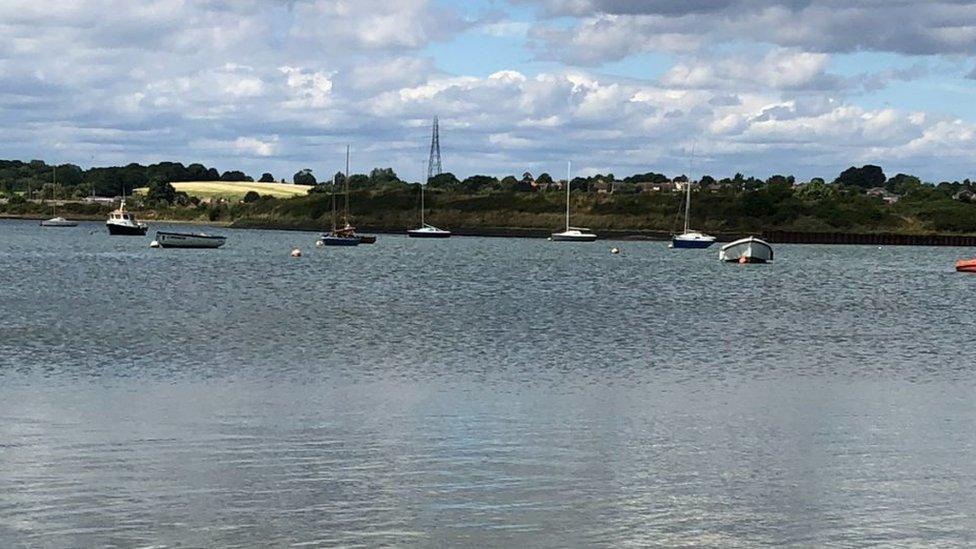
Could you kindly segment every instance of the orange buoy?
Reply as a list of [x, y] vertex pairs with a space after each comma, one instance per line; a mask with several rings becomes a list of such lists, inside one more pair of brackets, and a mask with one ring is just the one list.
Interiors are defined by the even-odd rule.
[[960, 260], [956, 262], [956, 272], [967, 272], [976, 273], [976, 259], [970, 259], [966, 260]]

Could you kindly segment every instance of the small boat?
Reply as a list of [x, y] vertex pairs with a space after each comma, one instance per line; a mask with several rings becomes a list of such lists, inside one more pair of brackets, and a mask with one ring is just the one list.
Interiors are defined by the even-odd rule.
[[[63, 217], [57, 215], [57, 198], [55, 195], [53, 205], [53, 214], [56, 216], [47, 220], [41, 221], [40, 226], [43, 227], [74, 227], [78, 225], [77, 222], [68, 220]], [[56, 164], [53, 168], [53, 181], [55, 192], [57, 194], [58, 187], [56, 177]]]
[[673, 235], [671, 245], [668, 247], [682, 249], [702, 249], [710, 247], [715, 241], [716, 237], [695, 231], [687, 231], [680, 235]]
[[719, 259], [728, 262], [751, 263], [763, 263], [773, 260], [774, 256], [772, 247], [766, 242], [760, 239], [751, 236], [730, 243], [722, 246], [719, 253]]
[[[332, 227], [329, 232], [321, 235], [320, 240], [323, 246], [335, 247], [336, 246], [358, 246], [362, 241], [362, 237], [355, 234], [355, 228], [348, 223], [348, 182], [349, 162], [349, 149], [347, 145], [346, 164], [346, 170], [344, 174], [345, 188], [345, 201], [344, 216], [346, 220], [345, 226], [338, 229], [336, 223], [337, 215], [336, 202], [335, 198], [336, 182], [334, 177], [332, 184]], [[366, 242], [371, 243], [375, 242], [375, 237], [373, 237], [373, 242]]]
[[225, 244], [226, 237], [217, 235], [210, 235], [203, 233], [184, 233], [157, 231], [155, 240], [163, 248], [218, 248]]
[[421, 185], [421, 227], [416, 229], [411, 229], [407, 231], [408, 237], [419, 238], [449, 238], [451, 235], [451, 231], [440, 229], [425, 222], [425, 203], [424, 198], [426, 183]]
[[551, 240], [555, 242], [591, 242], [597, 240], [597, 235], [590, 232], [588, 228], [574, 227], [570, 226], [570, 209], [571, 163], [568, 163], [567, 170], [566, 195], [566, 230], [551, 234]]
[[78, 225], [78, 223], [74, 221], [68, 220], [64, 218], [59, 216], [47, 220], [41, 221], [40, 226], [45, 227], [74, 227]]
[[421, 228], [408, 230], [407, 235], [414, 238], [448, 238], [452, 235], [451, 231], [441, 229], [425, 223]]
[[123, 196], [119, 209], [112, 211], [106, 224], [110, 235], [145, 235], [148, 229], [148, 225], [138, 222], [133, 215], [125, 210], [125, 200]]
[[976, 259], [969, 259], [965, 260], [960, 260], [956, 262], [955, 268], [957, 272], [961, 272], [976, 273]]
[[[690, 217], [691, 195], [691, 183], [690, 179], [685, 183], [686, 189], [686, 194], [684, 212], [684, 224], [683, 233], [679, 235], [673, 235], [669, 248], [680, 249], [702, 249], [710, 247], [717, 239], [713, 236], [696, 231], [690, 230], [689, 225]], [[692, 148], [692, 163], [694, 156], [694, 148]], [[692, 170], [689, 169], [689, 176]]]

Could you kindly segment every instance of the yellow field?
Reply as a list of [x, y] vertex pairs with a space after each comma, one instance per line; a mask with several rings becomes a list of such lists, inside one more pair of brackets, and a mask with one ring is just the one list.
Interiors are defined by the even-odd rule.
[[[286, 198], [298, 195], [304, 195], [312, 187], [305, 185], [297, 185], [286, 183], [231, 182], [213, 181], [203, 181], [199, 182], [177, 182], [171, 183], [177, 192], [185, 192], [190, 196], [195, 196], [202, 199], [208, 198], [221, 197], [231, 201], [242, 199], [247, 192], [252, 190], [263, 196], [270, 195], [279, 198]], [[136, 194], [143, 194], [147, 193], [147, 187], [135, 189]]]

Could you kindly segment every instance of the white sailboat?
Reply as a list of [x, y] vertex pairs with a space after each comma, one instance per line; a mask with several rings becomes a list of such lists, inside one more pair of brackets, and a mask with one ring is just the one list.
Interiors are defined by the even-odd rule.
[[409, 237], [418, 238], [449, 238], [452, 233], [448, 230], [440, 229], [425, 222], [425, 212], [424, 191], [427, 183], [421, 184], [421, 224], [420, 228], [408, 230], [407, 233]]
[[566, 200], [566, 229], [561, 232], [551, 233], [551, 241], [576, 242], [591, 242], [597, 240], [597, 235], [591, 232], [586, 228], [572, 227], [570, 223], [570, 199], [571, 175], [571, 161], [567, 165]]
[[53, 204], [53, 212], [56, 216], [40, 223], [41, 227], [75, 227], [78, 223], [57, 215], [57, 193], [56, 164], [53, 168], [53, 176], [54, 192], [55, 194]]
[[[689, 168], [689, 178], [685, 185], [686, 189], [686, 195], [684, 211], [684, 226], [682, 234], [672, 236], [672, 241], [669, 247], [683, 249], [702, 249], [707, 248], [715, 242], [716, 237], [689, 229], [691, 198], [691, 187], [692, 183], [690, 178], [691, 170]], [[692, 164], [694, 155], [694, 148], [692, 148]]]

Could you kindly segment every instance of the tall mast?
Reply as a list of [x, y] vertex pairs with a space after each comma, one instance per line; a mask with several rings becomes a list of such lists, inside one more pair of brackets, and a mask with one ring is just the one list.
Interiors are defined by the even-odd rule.
[[[421, 228], [425, 227], [425, 210], [424, 193], [427, 181], [421, 185]], [[429, 178], [428, 181], [429, 183]]]
[[693, 144], [689, 166], [689, 172], [686, 184], [686, 197], [685, 210], [684, 229], [683, 233], [685, 234], [689, 232], [690, 207], [691, 201], [691, 183], [695, 144]]
[[336, 177], [334, 174], [331, 189], [331, 195], [332, 217], [331, 215], [332, 232], [335, 233], [336, 229], [336, 202], [335, 198], [336, 188]]
[[566, 231], [569, 231], [570, 227], [570, 198], [571, 176], [571, 161], [568, 161], [567, 165], [566, 204]]
[[344, 181], [344, 191], [345, 197], [344, 214], [344, 221], [346, 226], [350, 225], [348, 219], [349, 205], [349, 188], [348, 184], [349, 178], [349, 145], [347, 145], [346, 156], [346, 171]]
[[53, 210], [54, 214], [56, 215], [57, 203], [57, 188], [56, 169], [57, 165], [53, 165], [53, 196], [54, 200], [53, 205], [54, 203]]

